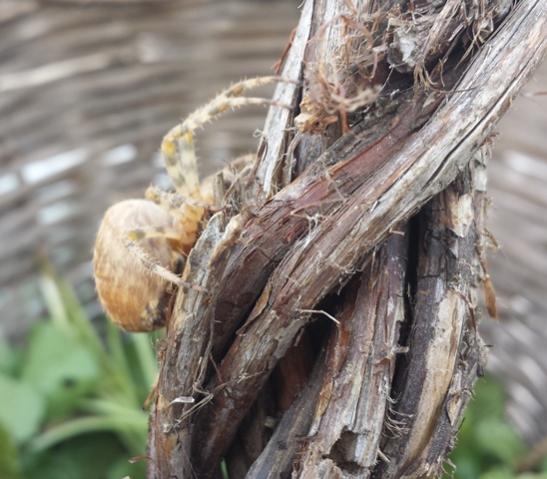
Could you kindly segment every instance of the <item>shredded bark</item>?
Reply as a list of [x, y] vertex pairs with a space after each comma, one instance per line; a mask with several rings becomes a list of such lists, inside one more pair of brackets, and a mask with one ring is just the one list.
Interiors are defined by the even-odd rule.
[[[484, 276], [481, 248], [484, 163], [484, 143], [543, 52], [547, 6], [539, 0], [521, 0], [514, 7], [507, 2], [436, 2], [307, 0], [283, 69], [284, 78], [304, 81], [302, 89], [291, 82], [278, 85], [275, 101], [296, 105], [294, 111], [271, 107], [256, 166], [225, 203], [232, 206], [212, 217], [190, 255], [182, 278], [207, 290], [179, 292], [162, 354], [158, 394], [151, 418], [149, 478], [216, 477], [223, 457], [235, 477], [420, 477], [438, 473], [451, 447], [474, 380], [482, 367], [483, 350], [477, 332], [476, 288]], [[294, 119], [301, 112], [317, 116], [318, 121], [295, 134]], [[291, 360], [310, 365], [292, 371]], [[194, 398], [193, 405], [177, 401], [181, 396]], [[409, 44], [424, 41], [426, 46], [418, 51]]]

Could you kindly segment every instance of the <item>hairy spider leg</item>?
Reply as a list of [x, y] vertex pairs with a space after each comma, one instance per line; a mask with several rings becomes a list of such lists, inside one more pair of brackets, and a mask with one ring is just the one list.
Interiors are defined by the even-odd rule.
[[287, 106], [274, 101], [262, 98], [241, 96], [246, 90], [282, 80], [278, 77], [270, 76], [243, 80], [231, 86], [213, 98], [210, 102], [194, 111], [180, 124], [171, 129], [163, 139], [161, 147], [166, 169], [178, 193], [200, 199], [200, 187], [194, 143], [194, 132], [227, 111], [236, 109], [249, 105], [272, 105]]
[[187, 289], [193, 289], [199, 291], [206, 291], [202, 287], [190, 283], [183, 280], [173, 272], [154, 261], [142, 247], [135, 240], [129, 239], [126, 242], [126, 246], [128, 251], [132, 252], [151, 273], [156, 275], [169, 282]]
[[161, 226], [145, 228], [137, 228], [126, 231], [126, 239], [134, 243], [153, 238], [161, 238], [167, 240], [178, 253], [184, 254], [188, 253], [191, 248], [195, 243], [200, 222], [208, 205], [202, 201], [197, 200], [183, 196], [175, 192], [169, 192], [152, 185], [147, 188], [145, 192], [145, 199], [151, 201], [167, 211], [174, 220], [174, 227], [167, 227]]
[[191, 210], [186, 216], [182, 215], [175, 219], [178, 221], [176, 228], [154, 227], [144, 229], [138, 228], [127, 231], [127, 239], [132, 242], [139, 242], [147, 239], [158, 238], [162, 238], [168, 241], [175, 250], [182, 254], [187, 254], [196, 242], [199, 229], [199, 225], [203, 216], [203, 211]]
[[245, 92], [252, 89], [270, 84], [274, 82], [289, 82], [289, 80], [286, 80], [281, 77], [277, 76], [263, 76], [261, 77], [256, 77], [242, 80], [236, 83], [229, 87], [223, 92], [228, 96], [241, 96]]
[[148, 188], [145, 197], [167, 210], [175, 219], [176, 228], [170, 229], [163, 228], [139, 229], [128, 231], [126, 243], [128, 249], [132, 251], [149, 270], [170, 282], [188, 287], [177, 275], [154, 261], [138, 243], [144, 239], [162, 237], [175, 244], [180, 252], [187, 254], [196, 241], [200, 223], [207, 207], [205, 195], [201, 194], [194, 143], [194, 132], [230, 109], [234, 110], [249, 105], [276, 105], [288, 107], [271, 100], [255, 97], [245, 97], [239, 96], [249, 89], [282, 80], [278, 77], [272, 76], [243, 80], [231, 86], [212, 99], [209, 103], [191, 113], [182, 123], [171, 129], [163, 139], [161, 147], [167, 172], [175, 187], [176, 193], [167, 192], [155, 187]]
[[[169, 212], [175, 221], [175, 227], [170, 230], [170, 235], [165, 235], [166, 238], [176, 245], [177, 249], [184, 253], [188, 252], [194, 244], [197, 239], [197, 235], [201, 221], [206, 210], [210, 205], [204, 201], [190, 197], [183, 196], [178, 193], [165, 191], [155, 186], [150, 186], [145, 193], [145, 198], [157, 204], [162, 208]], [[139, 231], [135, 230], [129, 233], [135, 237], [139, 237]], [[151, 229], [150, 234], [155, 235], [155, 232]], [[152, 237], [148, 234], [144, 237]], [[155, 237], [162, 236], [159, 234]], [[156, 231], [158, 233], [162, 231]]]
[[183, 205], [189, 205], [198, 208], [204, 209], [210, 207], [210, 203], [202, 199], [197, 199], [193, 197], [184, 196], [176, 192], [166, 191], [156, 186], [152, 185], [145, 190], [145, 199], [146, 199], [155, 203], [176, 217], [179, 213], [180, 209]]

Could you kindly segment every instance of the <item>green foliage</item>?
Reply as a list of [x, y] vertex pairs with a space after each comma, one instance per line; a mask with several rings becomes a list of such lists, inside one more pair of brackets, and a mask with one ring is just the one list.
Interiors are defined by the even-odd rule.
[[17, 360], [15, 352], [4, 342], [0, 338], [0, 373], [4, 373], [8, 375], [13, 374], [15, 370], [17, 364]]
[[492, 379], [488, 378], [478, 381], [475, 392], [475, 396], [468, 408], [458, 438], [457, 448], [452, 452], [451, 461], [457, 466], [453, 478], [461, 479], [547, 479], [547, 468], [540, 468], [538, 472], [521, 474], [517, 473], [517, 466], [527, 452], [527, 448], [523, 441], [513, 429], [504, 421], [505, 398], [502, 386]]
[[8, 430], [0, 426], [0, 477], [7, 479], [22, 479], [21, 468], [19, 460], [19, 453], [14, 440], [8, 431]]
[[[146, 464], [142, 461], [131, 465], [129, 458], [144, 455], [147, 435], [147, 415], [142, 405], [156, 378], [157, 367], [150, 334], [124, 335], [108, 321], [101, 336], [94, 329], [74, 294], [66, 284], [47, 274], [42, 281], [42, 289], [50, 316], [31, 330], [26, 349], [15, 349], [0, 341], [0, 395], [3, 399], [0, 411], [0, 479], [119, 479], [128, 476], [134, 479], [144, 478]], [[505, 400], [501, 386], [491, 379], [479, 381], [473, 401], [467, 411], [451, 461], [456, 465], [455, 479], [547, 479], [547, 458], [539, 462], [537, 471], [517, 474], [517, 466], [527, 452], [525, 444], [504, 420]], [[222, 473], [227, 477], [225, 465]]]
[[99, 434], [81, 434], [59, 444], [51, 449], [49, 453], [31, 454], [27, 455], [25, 467], [27, 477], [45, 479], [90, 479], [105, 478], [120, 479], [128, 475], [133, 478], [144, 477], [143, 464], [133, 465], [129, 464], [127, 458], [127, 452], [113, 434], [101, 433]]
[[38, 429], [44, 415], [45, 403], [44, 399], [32, 385], [24, 381], [20, 381], [4, 376], [0, 376], [0, 397], [2, 397], [2, 406], [0, 409], [0, 424], [11, 436], [15, 442], [21, 443], [32, 437]]
[[20, 378], [32, 385], [47, 401], [48, 414], [52, 418], [65, 416], [74, 412], [78, 407], [80, 399], [96, 389], [100, 376], [100, 370], [96, 359], [90, 351], [68, 336], [53, 323], [42, 323], [33, 328], [21, 376]]
[[0, 477], [4, 479], [39, 479], [88, 478], [120, 479], [126, 476], [136, 479], [143, 478], [145, 473], [145, 463], [129, 464], [129, 458], [145, 454], [148, 417], [142, 405], [152, 386], [157, 373], [151, 335], [124, 335], [107, 321], [102, 337], [94, 329], [71, 289], [49, 273], [42, 278], [42, 290], [50, 317], [31, 328], [26, 349], [14, 349], [0, 342], [0, 394], [3, 398], [0, 410]]

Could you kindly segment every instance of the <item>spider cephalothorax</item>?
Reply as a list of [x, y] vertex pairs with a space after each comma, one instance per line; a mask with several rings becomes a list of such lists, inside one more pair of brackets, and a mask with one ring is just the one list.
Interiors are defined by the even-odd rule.
[[180, 124], [167, 133], [162, 142], [161, 151], [165, 161], [165, 166], [176, 191], [168, 192], [155, 187], [148, 188], [144, 199], [125, 200], [114, 205], [107, 210], [101, 223], [95, 243], [93, 264], [97, 292], [105, 311], [116, 324], [129, 331], [149, 331], [163, 325], [169, 312], [172, 296], [176, 286], [194, 287], [182, 281], [178, 275], [187, 255], [198, 238], [203, 217], [212, 204], [210, 181], [199, 182], [193, 138], [196, 130], [226, 111], [248, 105], [272, 104], [272, 101], [262, 98], [241, 96], [246, 90], [276, 81], [278, 77], [263, 77], [240, 81], [218, 95], [206, 105], [193, 112]]

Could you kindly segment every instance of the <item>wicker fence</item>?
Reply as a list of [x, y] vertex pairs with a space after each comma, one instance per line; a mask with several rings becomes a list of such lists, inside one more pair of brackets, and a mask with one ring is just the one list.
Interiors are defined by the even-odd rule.
[[[229, 83], [244, 77], [268, 73], [287, 39], [298, 12], [292, 2], [213, 1], [87, 2], [29, 2], [17, 0], [0, 4], [0, 270], [1, 331], [6, 334], [16, 333], [41, 312], [35, 282], [38, 255], [44, 255], [75, 284], [84, 302], [95, 312], [94, 289], [90, 279], [90, 251], [99, 219], [107, 206], [124, 197], [140, 196], [148, 183], [166, 181], [156, 154], [163, 134], [193, 109]], [[253, 130], [263, 123], [264, 111], [257, 110], [230, 117], [214, 125], [214, 135], [205, 131], [200, 146], [203, 171], [208, 172], [238, 154], [254, 150]]]
[[[3, 0], [0, 4], [0, 254], [0, 335], [19, 336], [42, 312], [37, 285], [40, 259], [46, 257], [74, 285], [91, 316], [99, 312], [90, 275], [90, 252], [97, 224], [104, 209], [118, 199], [140, 195], [149, 182], [164, 183], [166, 179], [156, 153], [163, 133], [222, 87], [240, 78], [268, 73], [284, 46], [299, 13], [293, 0], [191, 0], [169, 1]], [[511, 398], [509, 415], [530, 440], [547, 435], [547, 424], [539, 419], [547, 416], [547, 333], [543, 324], [547, 314], [547, 214], [547, 101], [545, 96], [522, 96], [504, 121], [490, 173], [490, 188], [493, 198], [491, 229], [504, 248], [491, 259], [492, 275], [499, 294], [502, 325], [486, 323], [487, 341], [495, 345], [491, 370], [505, 379]], [[200, 138], [199, 150], [203, 172], [208, 173], [235, 156], [254, 149], [253, 131], [262, 124], [263, 111], [253, 110], [233, 115], [209, 127]], [[546, 64], [526, 91], [536, 92], [544, 88], [547, 71]]]

